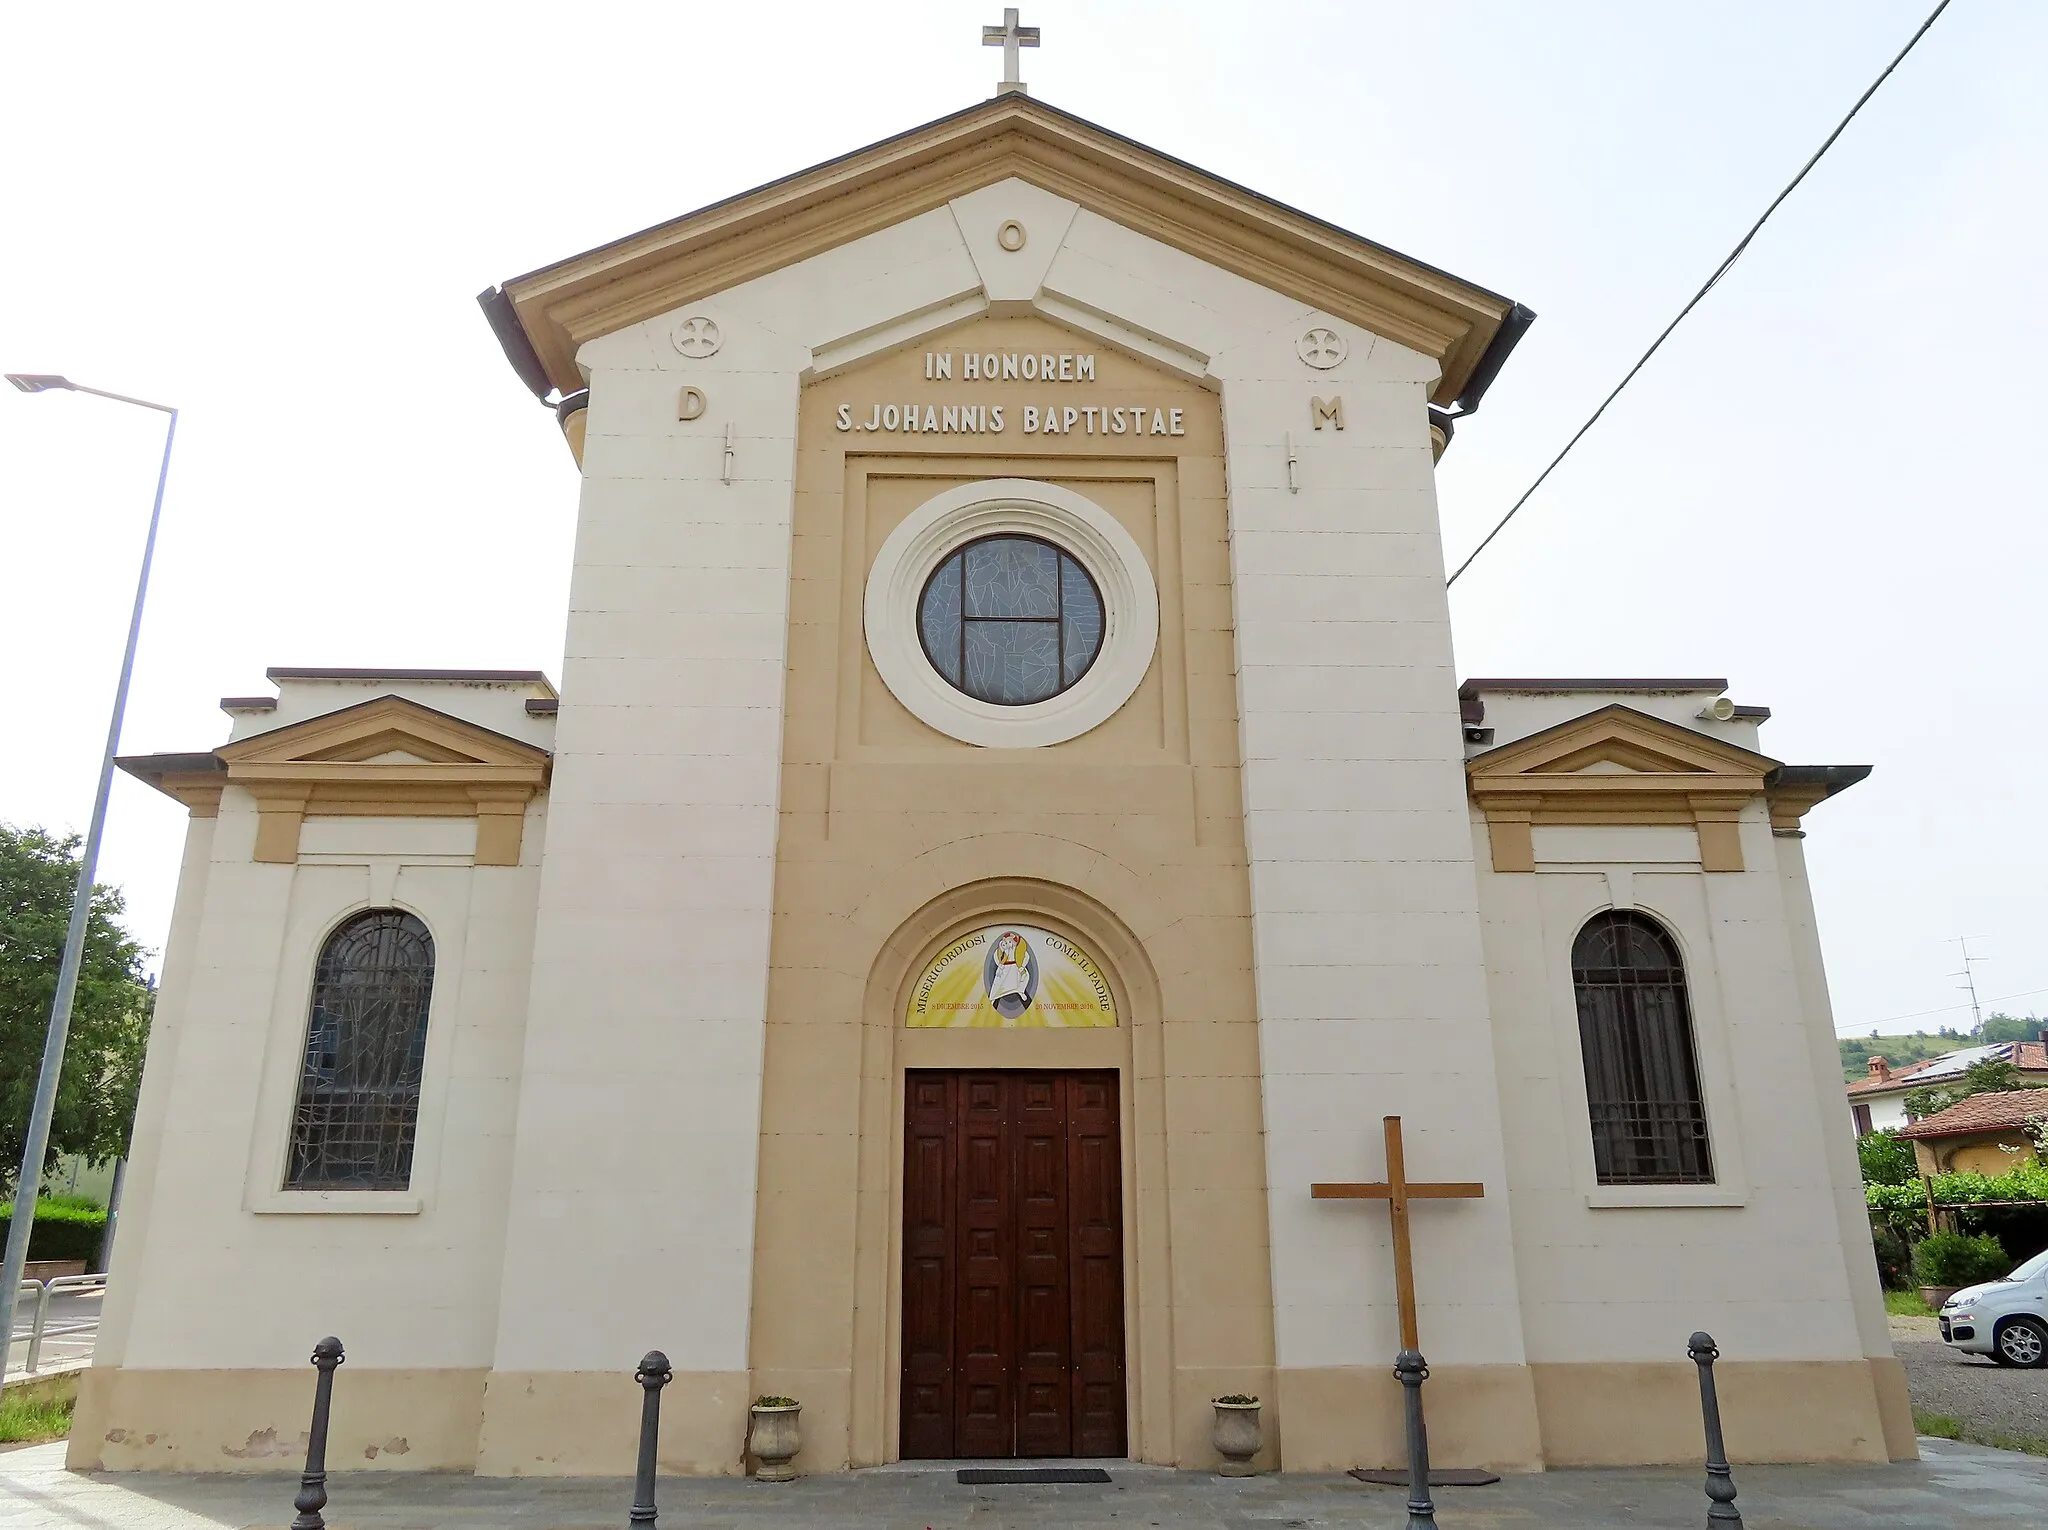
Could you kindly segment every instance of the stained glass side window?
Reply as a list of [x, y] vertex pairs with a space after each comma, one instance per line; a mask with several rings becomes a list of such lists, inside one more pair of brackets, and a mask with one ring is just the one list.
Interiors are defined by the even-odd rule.
[[1573, 947], [1572, 962], [1597, 1179], [1602, 1184], [1712, 1184], [1714, 1177], [1685, 976], [1679, 951], [1669, 935], [1651, 920], [1631, 911], [1598, 914], [1581, 929]]
[[322, 949], [315, 972], [305, 1053], [293, 1122], [284, 1186], [288, 1189], [404, 1190], [409, 1185], [416, 1133], [423, 1057], [434, 966], [433, 938], [421, 920], [401, 910], [383, 909], [357, 914], [333, 932]]
[[999, 535], [971, 543], [946, 558], [931, 575], [919, 600], [919, 636], [931, 664], [953, 685], [978, 699], [1004, 705], [1024, 705], [1054, 697], [1080, 680], [1100, 653], [1105, 625], [1101, 596], [1088, 573], [1070, 554], [1037, 538]]

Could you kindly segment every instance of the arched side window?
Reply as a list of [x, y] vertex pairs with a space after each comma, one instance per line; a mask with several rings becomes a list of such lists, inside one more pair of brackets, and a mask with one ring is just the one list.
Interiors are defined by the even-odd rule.
[[1676, 945], [1661, 927], [1637, 913], [1607, 912], [1595, 916], [1581, 930], [1573, 947], [1572, 964], [1597, 1179], [1602, 1185], [1713, 1183], [1713, 1170], [1684, 970]]
[[434, 966], [433, 940], [423, 921], [399, 909], [378, 909], [353, 916], [332, 933], [320, 952], [313, 987], [304, 1061], [293, 1120], [285, 1182], [285, 1189], [404, 1190], [409, 1186], [419, 1104], [422, 1067]]

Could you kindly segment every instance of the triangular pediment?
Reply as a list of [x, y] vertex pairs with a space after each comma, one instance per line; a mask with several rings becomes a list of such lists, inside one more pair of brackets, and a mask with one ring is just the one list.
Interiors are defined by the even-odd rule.
[[235, 778], [274, 777], [284, 767], [345, 766], [395, 772], [468, 775], [477, 767], [494, 767], [524, 772], [545, 769], [548, 751], [396, 695], [386, 696], [239, 740], [216, 751]]
[[1468, 772], [1476, 788], [1504, 790], [1519, 782], [1531, 787], [1564, 785], [1557, 779], [1575, 777], [1593, 789], [1649, 783], [1641, 778], [1654, 778], [1659, 784], [1714, 789], [1761, 790], [1764, 776], [1779, 763], [1769, 757], [1617, 703], [1495, 749], [1468, 761]]
[[1019, 93], [1010, 93], [706, 208], [509, 281], [482, 299], [511, 361], [534, 392], [571, 394], [584, 387], [576, 353], [586, 343], [923, 215], [1001, 181], [1016, 179], [1235, 275], [1399, 343], [1437, 362], [1442, 372], [1432, 396], [1445, 405], [1491, 378], [1496, 336], [1508, 341], [1530, 317], [1509, 300]]

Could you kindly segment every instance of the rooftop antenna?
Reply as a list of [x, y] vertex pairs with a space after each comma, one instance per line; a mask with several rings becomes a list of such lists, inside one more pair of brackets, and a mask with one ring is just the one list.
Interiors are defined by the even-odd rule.
[[1973, 1031], [1981, 1034], [1982, 1018], [1978, 995], [1974, 979], [1974, 965], [1986, 959], [1982, 957], [1970, 955], [1966, 940], [1979, 937], [1955, 937], [1961, 949], [1964, 966], [1960, 972], [1950, 975], [1964, 977], [1963, 988], [1969, 993], [1973, 1019]]
[[1019, 9], [1013, 7], [1005, 9], [1002, 26], [984, 26], [982, 30], [982, 45], [1001, 47], [1004, 51], [1004, 76], [998, 87], [998, 95], [1014, 93], [1027, 95], [1028, 89], [1020, 77], [1020, 47], [1038, 48], [1041, 44], [1041, 28], [1019, 26]]

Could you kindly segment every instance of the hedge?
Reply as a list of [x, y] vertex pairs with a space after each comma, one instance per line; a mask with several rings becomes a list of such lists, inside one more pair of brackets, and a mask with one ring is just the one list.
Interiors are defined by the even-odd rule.
[[[89, 1266], [96, 1256], [107, 1220], [105, 1209], [43, 1200], [38, 1202], [28, 1256], [32, 1260], [85, 1260]], [[0, 1239], [4, 1239], [11, 1222], [13, 1204], [0, 1204]]]

